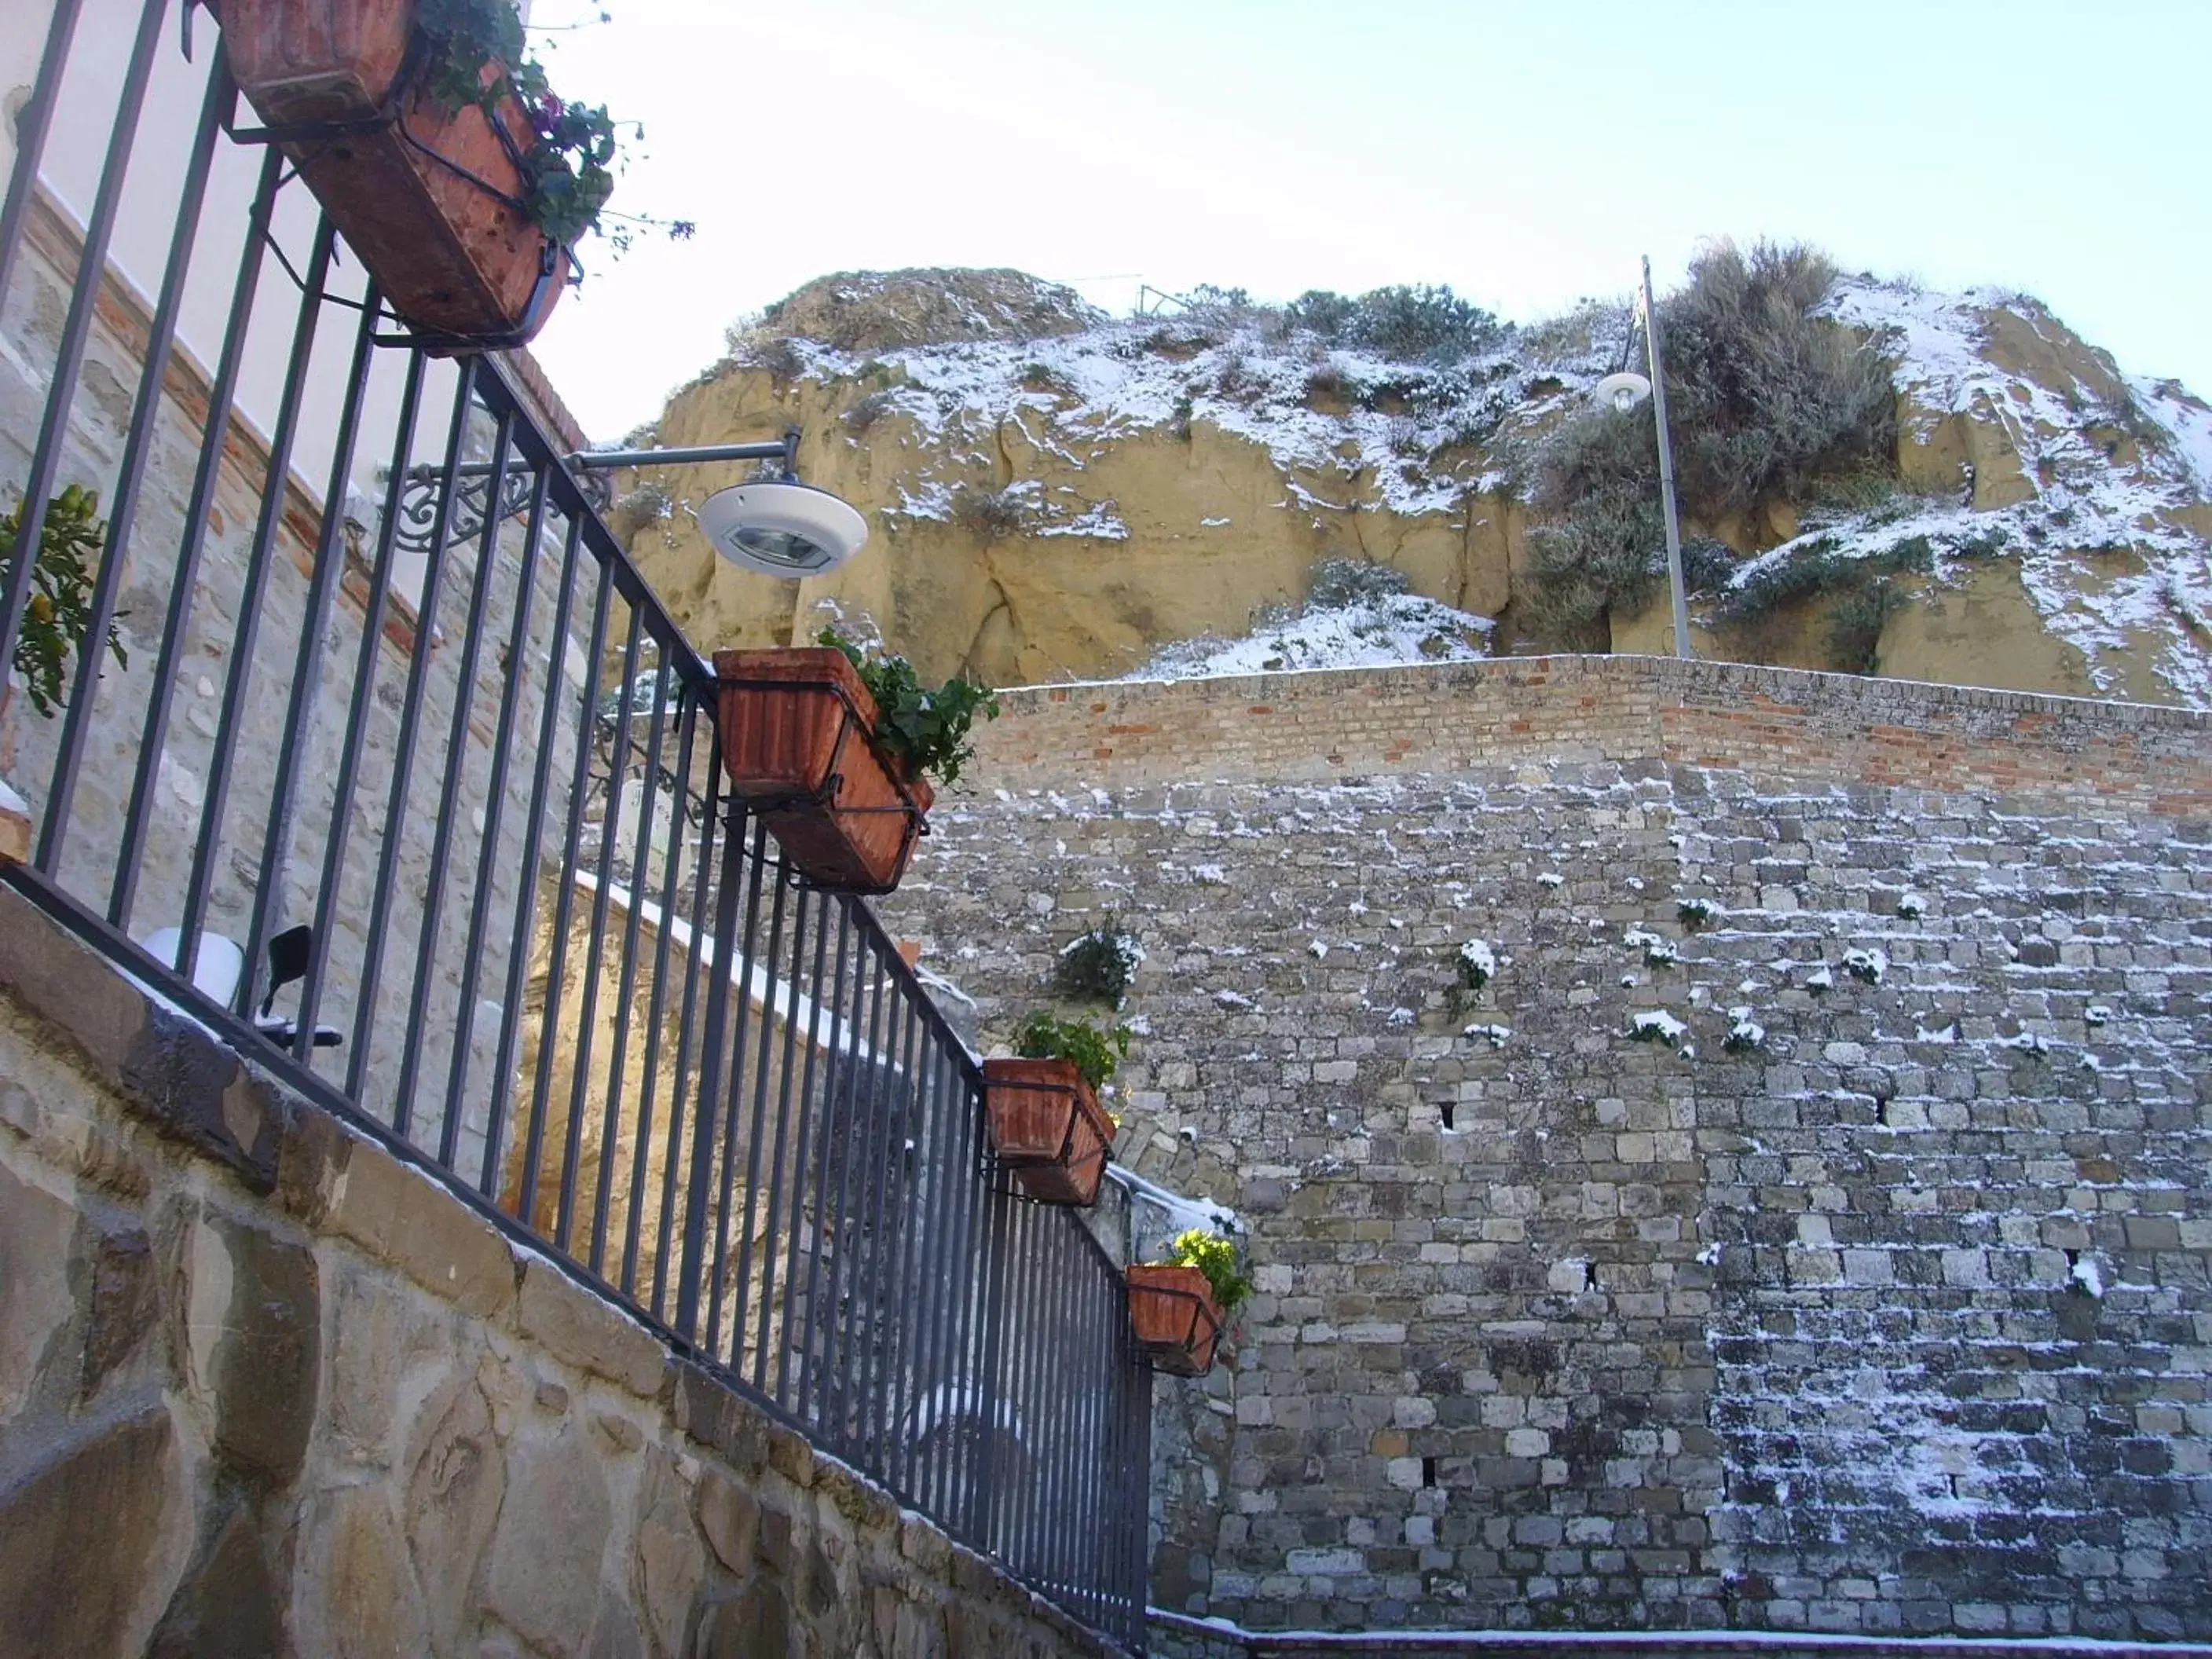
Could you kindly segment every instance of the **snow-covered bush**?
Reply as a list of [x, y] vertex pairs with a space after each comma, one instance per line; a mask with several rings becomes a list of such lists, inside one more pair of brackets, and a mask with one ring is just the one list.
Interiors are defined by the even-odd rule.
[[1713, 901], [1702, 896], [1692, 896], [1680, 902], [1677, 907], [1678, 920], [1684, 927], [1694, 933], [1711, 924], [1718, 913], [1718, 908]]
[[1405, 571], [1367, 559], [1333, 555], [1318, 559], [1310, 568], [1306, 605], [1311, 611], [1335, 610], [1375, 603], [1407, 592], [1410, 580]]
[[1923, 915], [1926, 908], [1926, 902], [1923, 896], [1916, 891], [1908, 890], [1900, 895], [1897, 902], [1897, 913], [1901, 918], [1916, 919]]
[[1678, 1048], [1689, 1030], [1687, 1026], [1662, 1010], [1655, 1009], [1638, 1012], [1631, 1017], [1629, 1035], [1634, 1041], [1659, 1042], [1670, 1048]]
[[1460, 988], [1468, 992], [1480, 992], [1497, 973], [1497, 963], [1493, 950], [1486, 941], [1477, 939], [1466, 941], [1459, 947], [1455, 959]]
[[1024, 531], [1030, 521], [1030, 505], [1019, 485], [995, 491], [963, 485], [953, 498], [952, 514], [954, 523], [980, 541], [987, 544]]
[[1679, 949], [1674, 943], [1661, 935], [1632, 927], [1625, 935], [1625, 942], [1632, 948], [1641, 948], [1645, 966], [1656, 968], [1674, 965], [1679, 960]]
[[1879, 985], [1889, 965], [1886, 953], [1879, 947], [1865, 949], [1854, 949], [1846, 952], [1843, 959], [1844, 969], [1855, 978], [1868, 985]]
[[1076, 1000], [1100, 1001], [1119, 1006], [1145, 954], [1134, 937], [1125, 933], [1110, 919], [1073, 939], [1060, 952], [1054, 975], [1055, 987], [1062, 995]]
[[1748, 1005], [1730, 1009], [1731, 1027], [1723, 1040], [1723, 1049], [1733, 1054], [1748, 1053], [1762, 1048], [1765, 1039], [1765, 1030], [1752, 1018], [1753, 1010]]

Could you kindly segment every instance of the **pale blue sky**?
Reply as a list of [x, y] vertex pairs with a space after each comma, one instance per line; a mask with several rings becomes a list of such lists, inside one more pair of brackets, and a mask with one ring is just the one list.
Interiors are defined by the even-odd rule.
[[[2176, 376], [2211, 394], [2212, 0], [1841, 0], [1820, 5], [1727, 0], [1304, 3], [1303, 0], [1132, 0], [1109, 6], [990, 0], [828, 0], [778, 9], [738, 0], [611, 0], [613, 23], [546, 40], [556, 87], [648, 122], [647, 143], [617, 203], [700, 222], [696, 241], [643, 247], [569, 297], [538, 350], [593, 436], [617, 436], [718, 353], [723, 325], [828, 270], [918, 264], [1011, 265], [1075, 283], [1102, 306], [1126, 311], [1140, 280], [1172, 290], [1206, 280], [1282, 298], [1307, 288], [1438, 281], [1516, 320], [1628, 287], [1645, 251], [1662, 286], [1676, 281], [1702, 239], [1766, 235], [1815, 241], [1848, 268], [1912, 274], [1933, 287], [2006, 284], [2032, 291], [2130, 371]], [[594, 9], [574, 0], [538, 0], [540, 22]]]

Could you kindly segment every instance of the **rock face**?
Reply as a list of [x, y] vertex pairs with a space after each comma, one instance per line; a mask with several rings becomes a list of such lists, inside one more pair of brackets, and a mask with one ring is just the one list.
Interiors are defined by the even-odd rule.
[[[1621, 320], [1600, 312], [1510, 333], [1486, 354], [1451, 365], [1400, 362], [1325, 343], [1274, 314], [1219, 304], [1170, 316], [1108, 320], [1063, 289], [1006, 271], [916, 271], [824, 277], [779, 304], [726, 359], [672, 398], [657, 428], [663, 445], [718, 442], [802, 428], [801, 473], [862, 508], [876, 539], [861, 557], [829, 577], [793, 583], [740, 572], [714, 556], [691, 517], [698, 501], [744, 471], [699, 467], [629, 477], [619, 517], [641, 565], [696, 639], [714, 645], [788, 643], [836, 614], [865, 614], [933, 675], [963, 667], [1003, 685], [1126, 675], [1169, 642], [1249, 633], [1257, 611], [1299, 599], [1319, 557], [1370, 558], [1404, 571], [1413, 592], [1500, 623], [1498, 649], [1541, 647], [1516, 617], [1526, 586], [1528, 456], [1630, 348]], [[2212, 412], [2172, 384], [2128, 379], [2034, 302], [2016, 295], [1943, 296], [1847, 278], [1829, 301], [1834, 313], [1895, 359], [1900, 414], [1894, 499], [1855, 514], [1780, 498], [1723, 522], [1685, 524], [1742, 555], [1790, 557], [1824, 535], [1850, 554], [1928, 534], [1935, 568], [1887, 620], [1871, 656], [1882, 673], [2211, 703]], [[1747, 661], [1862, 667], [1834, 638], [1834, 596], [1790, 601], [1755, 629], [1720, 625], [1717, 595], [1699, 604], [1713, 651]], [[1664, 605], [1613, 622], [1614, 650], [1671, 649]], [[1995, 533], [2011, 577], [1992, 585], [1951, 547]], [[1981, 597], [1933, 624], [1915, 617], [1964, 588]]]
[[148, 1000], [12, 893], [0, 889], [0, 1653], [33, 1656], [500, 1655], [762, 1659], [803, 1651], [904, 1659], [986, 1652], [1100, 1659], [1107, 1645], [742, 1400], [537, 1254], [520, 1251], [462, 1202], [299, 1099], [278, 1096], [197, 1027], [181, 1027], [150, 1057]]

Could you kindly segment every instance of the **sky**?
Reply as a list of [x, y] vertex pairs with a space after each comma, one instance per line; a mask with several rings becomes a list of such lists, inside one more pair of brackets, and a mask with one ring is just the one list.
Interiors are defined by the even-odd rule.
[[918, 265], [1011, 266], [1072, 284], [1109, 312], [1127, 313], [1142, 283], [1174, 293], [1205, 281], [1285, 299], [1308, 289], [1439, 282], [1508, 319], [1524, 321], [1631, 288], [1645, 253], [1663, 290], [1711, 238], [1804, 240], [1843, 265], [1948, 289], [1990, 284], [2027, 290], [2130, 372], [2174, 377], [2212, 396], [2212, 105], [2201, 80], [2212, 55], [2212, 0], [1374, 0], [1329, 6], [1304, 1], [822, 0], [777, 8], [730, 0], [535, 0], [536, 40], [556, 89], [646, 125], [613, 205], [698, 224], [692, 241], [647, 239], [617, 263], [599, 250], [535, 349], [592, 437], [609, 440], [656, 416], [667, 393], [721, 355], [725, 326], [823, 273]]

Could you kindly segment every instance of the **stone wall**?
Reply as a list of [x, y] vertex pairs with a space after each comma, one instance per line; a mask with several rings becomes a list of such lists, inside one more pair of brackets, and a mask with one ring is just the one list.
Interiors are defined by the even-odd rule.
[[0, 887], [0, 1651], [25, 1655], [495, 1654], [520, 1656], [1103, 1655], [1104, 1645], [851, 1471], [823, 1457], [380, 1148], [250, 1073], [204, 1033], [139, 991]]
[[[944, 804], [890, 920], [980, 998], [987, 1035], [1001, 1036], [1046, 990], [1058, 950], [1110, 914], [1146, 950], [1123, 1013], [1139, 1030], [1118, 1096], [1124, 1162], [1243, 1212], [1258, 1286], [1230, 1363], [1201, 1385], [1161, 1385], [1156, 1603], [1256, 1628], [1642, 1628], [2172, 1638], [2212, 1635], [2212, 747], [2203, 715], [1704, 665], [1609, 659], [1020, 693], [988, 737], [973, 794]], [[1474, 989], [1459, 969], [1467, 942], [1489, 946], [1496, 974]]]

